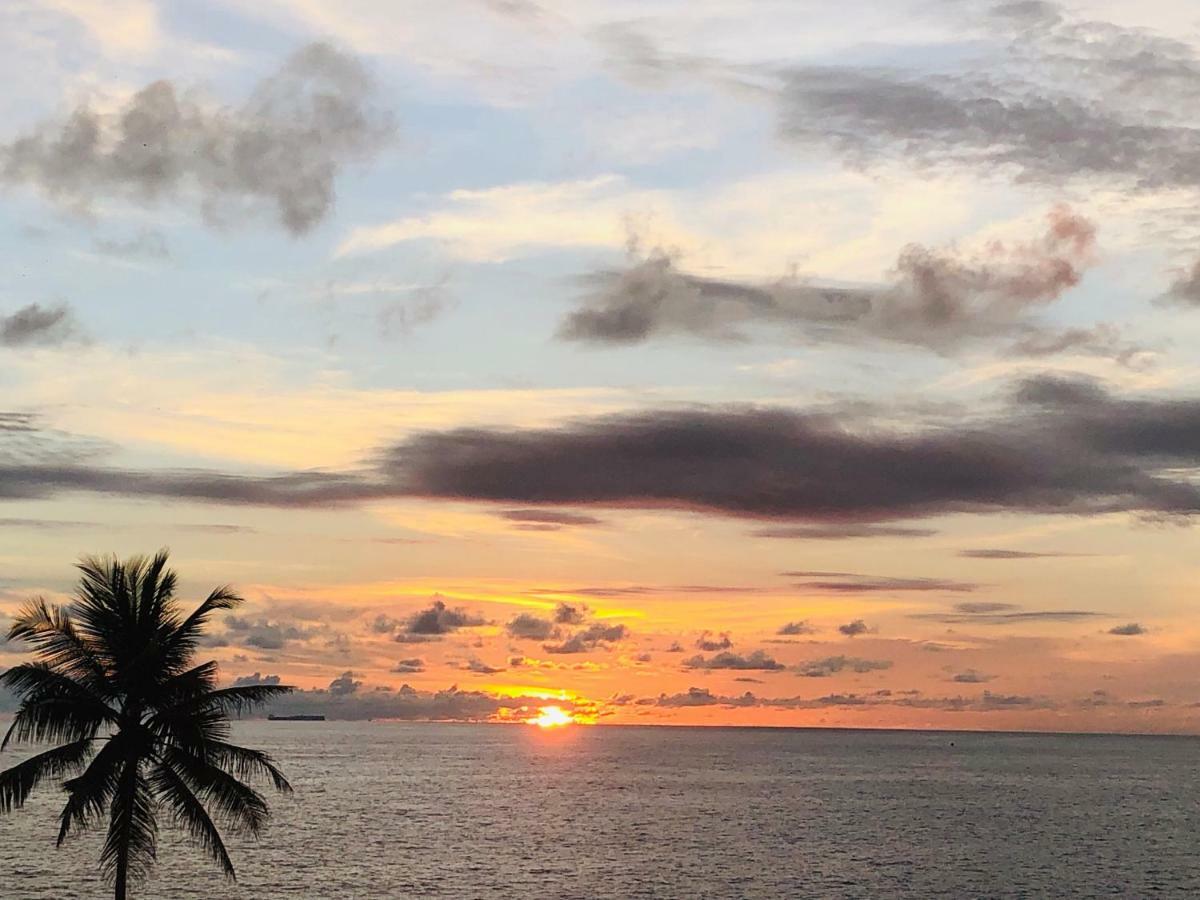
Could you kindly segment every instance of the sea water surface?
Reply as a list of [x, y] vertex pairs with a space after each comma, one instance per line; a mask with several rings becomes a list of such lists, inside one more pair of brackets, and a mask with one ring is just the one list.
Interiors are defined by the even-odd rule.
[[[258, 842], [231, 837], [228, 842], [239, 875], [235, 886], [173, 830], [164, 829], [154, 877], [132, 895], [139, 898], [452, 898], [1097, 897], [1200, 896], [1200, 739], [1185, 738], [698, 728], [578, 727], [544, 731], [527, 726], [255, 722], [237, 723], [236, 740], [271, 751], [297, 788], [294, 796], [272, 797], [274, 820]], [[60, 900], [111, 896], [95, 871], [99, 835], [53, 849], [61, 793], [44, 786], [24, 811], [0, 819], [0, 897]], [[22, 756], [11, 750], [0, 756], [5, 768]]]

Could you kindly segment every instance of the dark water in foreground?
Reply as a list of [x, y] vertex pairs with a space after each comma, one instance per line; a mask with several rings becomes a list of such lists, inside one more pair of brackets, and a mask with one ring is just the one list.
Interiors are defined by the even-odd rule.
[[[580, 728], [548, 733], [525, 727], [342, 723], [241, 723], [238, 738], [275, 753], [298, 790], [294, 797], [274, 799], [276, 817], [260, 844], [229, 840], [240, 880], [235, 887], [173, 834], [165, 834], [155, 877], [135, 898], [351, 898], [440, 897], [586, 898], [1200, 896], [1200, 741], [1186, 738], [1040, 736], [716, 729]], [[87, 839], [53, 850], [58, 792], [44, 787], [23, 814], [0, 819], [0, 898], [108, 897], [93, 868], [99, 841]]]

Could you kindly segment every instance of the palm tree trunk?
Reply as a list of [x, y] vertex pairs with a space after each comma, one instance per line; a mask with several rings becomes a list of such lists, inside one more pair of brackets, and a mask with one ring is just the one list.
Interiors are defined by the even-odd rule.
[[128, 872], [127, 859], [123, 856], [118, 862], [115, 881], [115, 900], [126, 900], [127, 894], [127, 878]]

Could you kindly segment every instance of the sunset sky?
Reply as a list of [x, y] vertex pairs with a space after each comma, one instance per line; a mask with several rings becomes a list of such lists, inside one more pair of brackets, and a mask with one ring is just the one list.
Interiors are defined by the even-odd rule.
[[[356, 718], [521, 719], [544, 701], [599, 722], [1200, 732], [1199, 514], [1200, 492], [1200, 11], [1189, 1], [920, 0], [483, 0], [198, 2], [15, 0], [0, 14], [0, 382], [0, 625], [31, 595], [67, 600], [80, 554], [170, 551], [189, 600], [228, 581], [249, 601], [215, 629], [209, 650], [227, 680], [278, 680], [302, 688], [286, 709]], [[0, 644], [0, 667], [23, 658], [22, 646]]]

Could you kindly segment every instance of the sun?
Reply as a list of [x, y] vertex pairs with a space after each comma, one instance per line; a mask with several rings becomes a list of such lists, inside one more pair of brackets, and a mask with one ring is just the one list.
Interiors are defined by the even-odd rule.
[[544, 706], [539, 708], [539, 714], [527, 720], [527, 723], [545, 729], [567, 726], [574, 723], [573, 717], [559, 706]]

